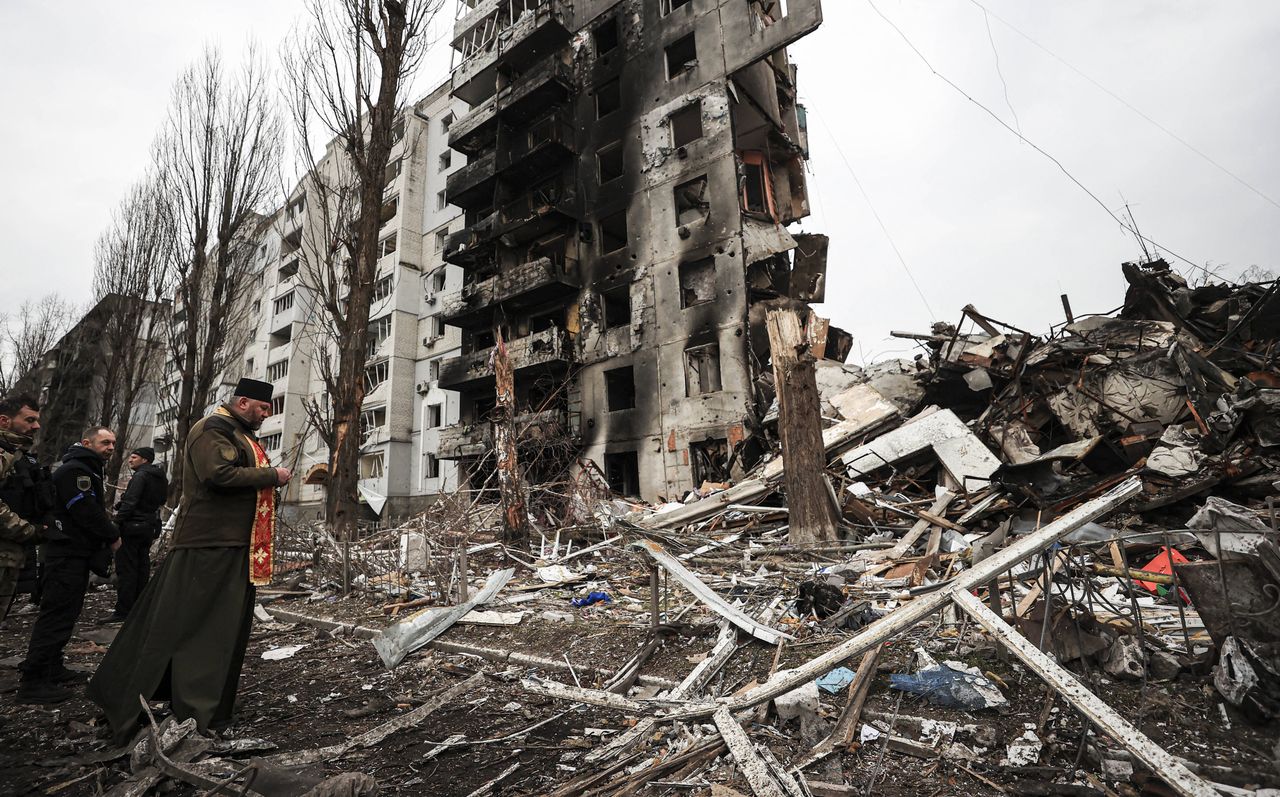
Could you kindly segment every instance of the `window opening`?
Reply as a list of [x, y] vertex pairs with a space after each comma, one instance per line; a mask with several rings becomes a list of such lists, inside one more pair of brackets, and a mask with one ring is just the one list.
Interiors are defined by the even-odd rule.
[[669, 118], [671, 132], [672, 146], [677, 148], [685, 146], [703, 136], [701, 120], [701, 99], [673, 113]]
[[593, 31], [593, 37], [595, 44], [597, 56], [603, 55], [615, 49], [619, 43], [619, 37], [618, 21], [615, 16], [598, 25]]
[[639, 496], [639, 479], [638, 456], [636, 451], [605, 453], [605, 474], [610, 490], [615, 493], [627, 496]]
[[681, 307], [686, 308], [713, 301], [715, 297], [715, 262], [713, 256], [696, 260], [681, 262], [679, 266], [679, 275]]
[[697, 57], [695, 35], [691, 33], [674, 42], [665, 49], [668, 79], [672, 79], [697, 66]]
[[674, 197], [677, 220], [677, 225], [682, 226], [699, 221], [704, 221], [710, 216], [710, 204], [707, 199], [708, 189], [708, 180], [706, 174], [677, 185], [674, 190]]
[[624, 210], [602, 219], [599, 223], [602, 254], [606, 254], [626, 248], [628, 242], [628, 234], [626, 212]]
[[720, 391], [722, 389], [721, 380], [719, 350], [718, 344], [709, 344], [685, 349], [686, 395], [691, 397], [702, 394]]
[[619, 141], [602, 148], [597, 152], [599, 184], [604, 184], [622, 176], [624, 172], [623, 149], [622, 142]]
[[632, 317], [630, 285], [624, 285], [600, 293], [603, 311], [605, 328], [610, 329], [630, 325]]
[[629, 366], [605, 371], [606, 407], [610, 412], [634, 408], [636, 392], [633, 367]]
[[621, 105], [620, 79], [614, 79], [597, 87], [595, 92], [596, 101], [597, 120], [619, 109]]

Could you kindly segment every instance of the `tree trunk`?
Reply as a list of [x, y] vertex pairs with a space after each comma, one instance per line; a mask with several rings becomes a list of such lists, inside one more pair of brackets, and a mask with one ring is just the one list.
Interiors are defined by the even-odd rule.
[[767, 324], [776, 389], [780, 410], [779, 426], [783, 455], [785, 488], [789, 513], [789, 536], [794, 544], [836, 540], [837, 518], [830, 495], [825, 473], [826, 459], [822, 438], [821, 405], [816, 383], [815, 359], [810, 352], [797, 312], [789, 309], [772, 309], [767, 312]]

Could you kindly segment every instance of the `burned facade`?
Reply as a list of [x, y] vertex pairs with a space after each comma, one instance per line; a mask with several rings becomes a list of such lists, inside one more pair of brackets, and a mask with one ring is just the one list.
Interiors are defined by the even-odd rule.
[[475, 476], [483, 472], [493, 438], [488, 418], [494, 404], [494, 349], [502, 338], [513, 364], [519, 428], [525, 431], [526, 447], [534, 452], [553, 435], [570, 438], [601, 469], [614, 491], [648, 498], [667, 497], [741, 473], [757, 423], [773, 399], [763, 302], [822, 301], [826, 238], [790, 235], [785, 226], [807, 216], [805, 120], [785, 47], [821, 24], [819, 0], [695, 0], [560, 2], [553, 0], [480, 0], [465, 3], [454, 30], [453, 95], [473, 108], [450, 129], [449, 145], [469, 159], [447, 182], [448, 201], [464, 209], [466, 227], [448, 238], [444, 259], [464, 269], [464, 288], [445, 305], [445, 321], [463, 330], [462, 355], [441, 365], [440, 384], [461, 393], [461, 423], [442, 434], [440, 457], [467, 461]]

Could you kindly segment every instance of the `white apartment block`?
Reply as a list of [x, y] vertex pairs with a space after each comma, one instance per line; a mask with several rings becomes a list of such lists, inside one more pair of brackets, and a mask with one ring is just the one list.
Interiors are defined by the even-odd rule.
[[[366, 369], [367, 393], [363, 407], [359, 492], [367, 509], [365, 520], [393, 520], [424, 509], [438, 494], [458, 488], [457, 464], [437, 458], [440, 429], [458, 423], [458, 394], [437, 387], [439, 363], [460, 353], [460, 330], [445, 325], [440, 315], [446, 297], [461, 290], [462, 270], [441, 260], [446, 236], [462, 227], [460, 210], [443, 202], [447, 176], [465, 164], [465, 157], [447, 147], [449, 124], [467, 113], [467, 105], [450, 97], [448, 82], [404, 109], [387, 172], [377, 274], [369, 316], [371, 333]], [[296, 470], [284, 497], [283, 513], [290, 519], [323, 518], [328, 450], [312, 428], [306, 409], [307, 401], [325, 402], [322, 360], [332, 352], [308, 276], [308, 241], [320, 239], [318, 215], [301, 184], [262, 232], [255, 257], [256, 282], [243, 303], [240, 325], [248, 331], [229, 349], [219, 387], [210, 398], [210, 408], [226, 398], [241, 375], [273, 383], [275, 414], [264, 422], [258, 434], [273, 461]], [[322, 172], [342, 153], [332, 145], [318, 165]]]

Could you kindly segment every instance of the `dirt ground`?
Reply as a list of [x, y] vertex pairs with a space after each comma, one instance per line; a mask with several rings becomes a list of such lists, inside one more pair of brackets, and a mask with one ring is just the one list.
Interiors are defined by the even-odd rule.
[[[301, 751], [336, 743], [380, 724], [481, 669], [490, 674], [482, 688], [374, 747], [350, 753], [316, 774], [359, 771], [376, 777], [383, 794], [467, 795], [517, 762], [521, 765], [493, 793], [541, 795], [590, 770], [581, 759], [586, 752], [628, 725], [628, 718], [608, 709], [573, 706], [530, 694], [520, 686], [529, 670], [466, 656], [421, 650], [388, 672], [367, 640], [336, 635], [307, 625], [257, 622], [247, 653], [232, 738], [257, 738], [275, 746], [271, 752]], [[905, 735], [910, 716], [943, 719], [976, 727], [975, 758], [965, 763], [886, 752], [879, 743], [843, 752], [805, 772], [810, 779], [849, 784], [860, 793], [892, 795], [970, 795], [1065, 792], [1036, 790], [1055, 780], [1070, 780], [1099, 794], [1163, 793], [1154, 782], [1144, 789], [1141, 770], [1131, 783], [1103, 783], [1093, 734], [1087, 745], [1079, 716], [1060, 701], [1046, 714], [1044, 684], [979, 638], [922, 625], [913, 639], [901, 638], [885, 649], [866, 709], [899, 720], [893, 731]], [[13, 693], [33, 614], [12, 615], [0, 629], [0, 794], [101, 795], [128, 777], [128, 757], [106, 764], [82, 764], [76, 758], [108, 748], [96, 707], [81, 697], [51, 708], [16, 705]], [[1239, 786], [1279, 785], [1270, 751], [1277, 741], [1276, 729], [1250, 726], [1231, 710], [1224, 711], [1207, 675], [1184, 675], [1170, 684], [1099, 682], [1095, 689], [1158, 743], [1191, 761], [1216, 766], [1210, 777]], [[545, 591], [518, 626], [454, 626], [443, 641], [516, 651], [573, 664], [576, 672], [620, 667], [648, 638], [647, 615], [618, 605], [573, 609], [567, 603], [573, 589]], [[915, 643], [922, 642], [939, 658], [959, 658], [999, 677], [1011, 707], [1006, 714], [945, 709], [888, 688], [888, 673], [904, 671]], [[713, 644], [718, 631], [710, 614], [696, 607], [687, 613], [641, 673], [678, 681]], [[92, 591], [66, 658], [70, 667], [92, 671], [117, 626], [102, 624], [115, 599], [110, 586]], [[741, 642], [738, 652], [708, 689], [725, 695], [769, 675], [776, 650], [758, 641]], [[377, 627], [386, 623], [377, 600], [359, 596], [341, 601], [281, 601], [275, 604], [290, 611]], [[766, 743], [783, 763], [799, 760], [811, 747], [813, 733], [771, 715], [746, 727], [756, 741]], [[1038, 762], [1021, 769], [1000, 766], [1007, 743], [1043, 717], [1044, 748]], [[784, 649], [777, 666], [784, 669], [814, 657], [844, 637], [833, 633], [823, 637], [803, 637]], [[650, 787], [646, 794], [710, 795], [710, 785], [698, 779]], [[707, 778], [749, 795], [749, 786], [723, 756]], [[826, 726], [839, 714], [844, 694], [822, 696]], [[288, 659], [263, 660], [263, 651], [290, 645], [305, 646]], [[679, 736], [661, 725], [650, 749], [655, 752]], [[446, 738], [460, 734], [469, 742], [428, 756]], [[572, 683], [569, 672], [545, 671], [538, 676]], [[199, 794], [198, 789], [178, 784], [168, 794]], [[550, 719], [525, 736], [515, 733]]]

